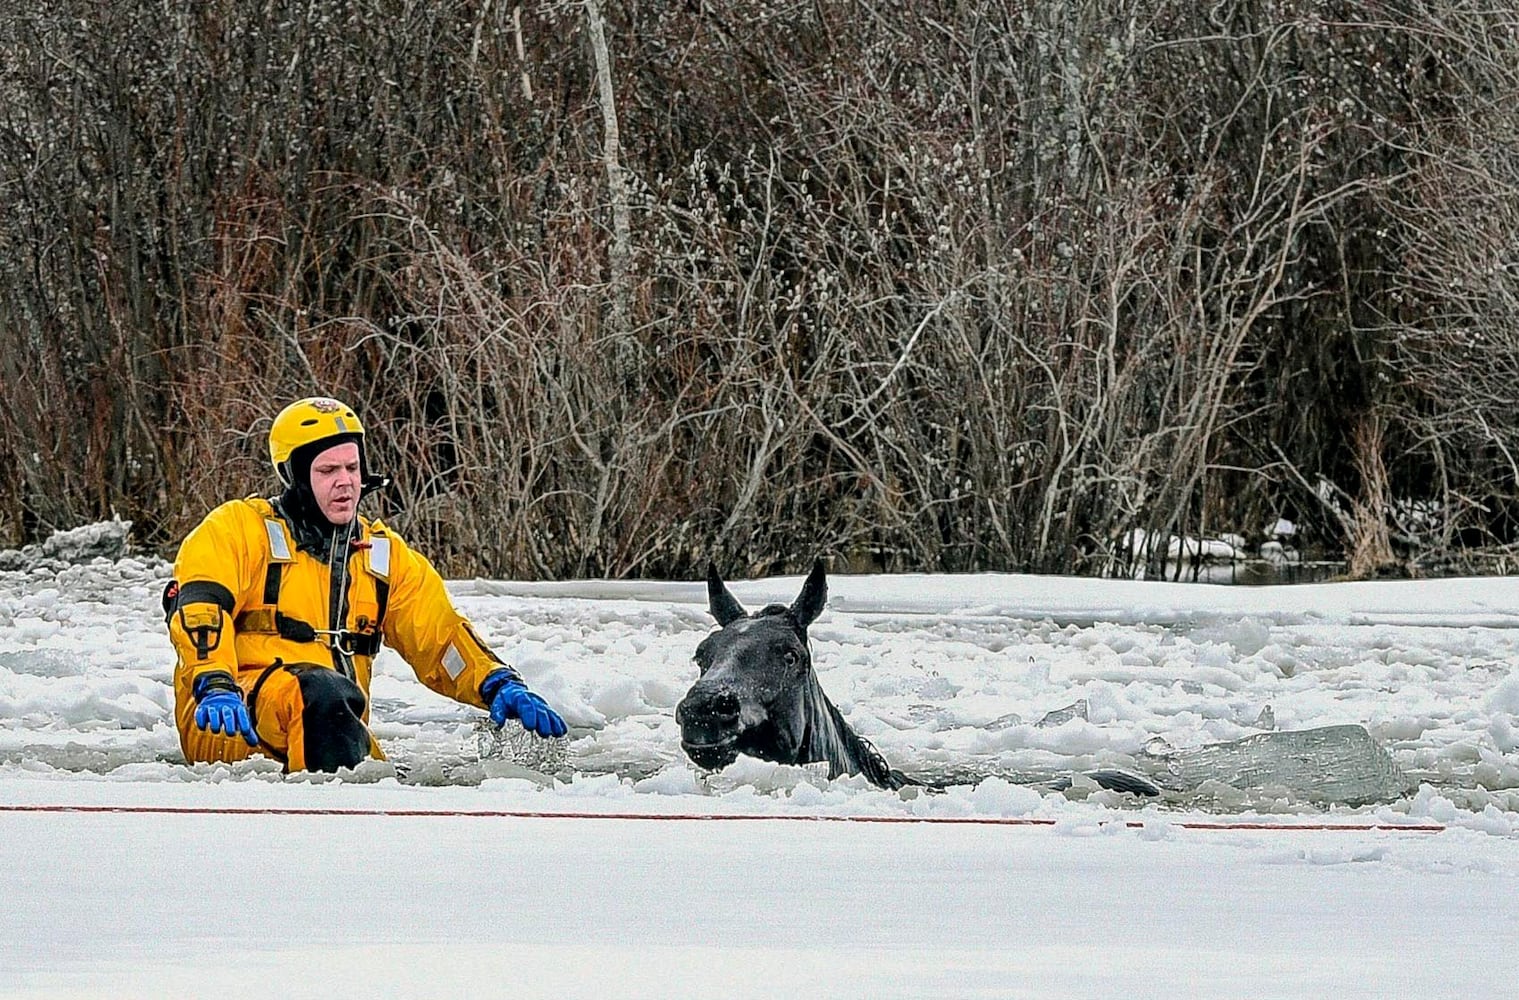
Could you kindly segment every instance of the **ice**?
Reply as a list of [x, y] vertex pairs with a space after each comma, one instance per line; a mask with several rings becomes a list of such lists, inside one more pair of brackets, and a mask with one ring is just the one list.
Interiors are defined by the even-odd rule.
[[1084, 698], [1062, 708], [1053, 710], [1045, 714], [1035, 725], [1042, 728], [1059, 726], [1074, 719], [1088, 720], [1088, 703]]
[[602, 718], [646, 714], [655, 710], [645, 698], [645, 686], [634, 678], [621, 678], [605, 686], [591, 705]]
[[[146, 557], [67, 562], [36, 550], [20, 569], [0, 569], [0, 777], [7, 906], [0, 927], [0, 995], [160, 996], [204, 987], [209, 932], [222, 980], [330, 984], [335, 974], [365, 996], [454, 996], [531, 967], [564, 995], [891, 996], [1052, 995], [1507, 995], [1504, 964], [1469, 959], [1501, 953], [1511, 933], [1519, 830], [1519, 577], [1261, 590], [997, 575], [836, 577], [812, 647], [824, 686], [893, 764], [917, 777], [954, 776], [947, 788], [884, 791], [861, 779], [745, 758], [719, 774], [700, 774], [683, 759], [672, 709], [695, 674], [690, 655], [710, 627], [701, 583], [452, 581], [448, 592], [492, 644], [572, 723], [570, 738], [549, 744], [519, 730], [483, 732], [483, 713], [425, 689], [392, 651], [377, 660], [371, 721], [388, 758], [333, 775], [285, 775], [275, 760], [185, 765], [173, 722], [172, 659], [157, 601], [169, 567]], [[278, 843], [281, 875], [236, 883], [238, 926], [303, 928], [288, 944], [225, 934], [226, 894], [183, 891], [164, 859], [206, 859], [227, 844]], [[1099, 789], [1092, 773], [1132, 769], [1167, 785], [1158, 801]], [[345, 954], [351, 930], [326, 918], [338, 907], [401, 914]], [[793, 599], [799, 579], [735, 583], [749, 606]], [[469, 943], [462, 927], [531, 928], [528, 941]], [[680, 978], [695, 963], [726, 974], [703, 984]], [[1229, 934], [1246, 905], [1258, 934]], [[649, 988], [629, 993], [629, 965], [643, 973]], [[1399, 824], [1445, 831], [1388, 833]]]
[[706, 791], [701, 775], [689, 765], [677, 764], [665, 767], [656, 773], [635, 782], [634, 787], [636, 792], [659, 795], [677, 796], [702, 794]]
[[58, 559], [69, 563], [80, 563], [99, 558], [113, 561], [124, 555], [132, 522], [122, 520], [118, 517], [111, 521], [88, 524], [74, 529], [55, 532], [41, 544], [40, 549], [44, 558]]
[[[988, 575], [831, 577], [830, 606], [813, 631], [813, 653], [820, 679], [850, 722], [900, 770], [923, 781], [972, 789], [991, 777], [1040, 796], [1064, 782], [1085, 797], [1055, 797], [1063, 805], [1145, 812], [1142, 804], [1094, 788], [1085, 776], [1105, 767], [1150, 774], [1166, 787], [1165, 807], [1293, 813], [1379, 802], [1407, 811], [1415, 782], [1436, 786], [1459, 821], [1487, 830], [1486, 809], [1519, 817], [1519, 680], [1508, 668], [1519, 654], [1519, 581], [1504, 579], [1246, 589]], [[527, 785], [546, 795], [593, 796], [603, 777], [622, 795], [681, 796], [716, 787], [695, 780], [681, 752], [672, 710], [694, 677], [691, 652], [711, 627], [702, 585], [637, 581], [530, 584], [505, 581], [451, 581], [449, 592], [487, 638], [571, 724], [571, 735], [555, 746], [509, 729], [485, 735], [480, 711], [427, 692], [392, 650], [377, 659], [371, 721], [402, 785]], [[156, 607], [169, 567], [151, 556], [101, 557], [126, 536], [124, 521], [63, 533], [0, 579], [0, 770], [63, 778], [186, 782], [273, 780], [259, 769], [188, 767], [180, 760], [172, 716], [172, 654]], [[717, 784], [794, 809], [813, 783], [767, 765], [751, 773], [743, 767]], [[735, 583], [737, 597], [754, 606], [793, 599], [799, 578]], [[868, 784], [827, 782], [828, 807], [877, 794]], [[946, 792], [933, 792], [918, 807], [977, 810]], [[1309, 733], [1357, 723], [1355, 734], [1304, 746]], [[367, 771], [337, 782], [386, 781]]]
[[1490, 712], [1496, 714], [1505, 714], [1511, 717], [1519, 714], [1519, 675], [1510, 674], [1496, 686], [1484, 701], [1485, 708]]
[[1011, 782], [1006, 779], [994, 776], [979, 782], [971, 791], [969, 799], [978, 814], [1005, 816], [1024, 816], [1034, 814], [1043, 804], [1043, 796], [1035, 788]]
[[0, 765], [39, 765], [52, 770], [108, 774], [132, 764], [163, 763], [164, 757], [151, 746], [137, 743], [93, 746], [72, 741], [60, 745], [27, 744], [11, 748], [0, 748]]
[[26, 546], [18, 550], [0, 550], [0, 570], [13, 571], [39, 566], [56, 566], [85, 563], [98, 559], [116, 561], [126, 553], [132, 522], [118, 519], [90, 524], [67, 530], [55, 532], [40, 544]]
[[811, 784], [820, 788], [829, 785], [827, 764], [786, 765], [764, 761], [741, 754], [733, 764], [717, 772], [697, 772], [699, 786], [709, 793], [726, 794], [742, 789], [751, 789], [759, 793], [794, 792], [800, 785]]
[[285, 776], [285, 780], [294, 783], [321, 784], [330, 783], [359, 784], [373, 784], [388, 780], [396, 779], [399, 775], [399, 770], [393, 762], [372, 759], [359, 762], [354, 768], [339, 768], [335, 773], [313, 772], [295, 772]]
[[1173, 749], [1157, 743], [1138, 758], [1142, 769], [1166, 790], [1206, 794], [1233, 805], [1243, 805], [1251, 799], [1246, 793], [1279, 790], [1312, 802], [1362, 805], [1393, 800], [1412, 791], [1415, 785], [1362, 725], [1339, 725], [1299, 731], [1262, 733], [1236, 740], [1188, 749]]
[[1519, 750], [1519, 728], [1514, 725], [1512, 715], [1506, 717], [1499, 715], [1493, 718], [1488, 727], [1488, 733], [1498, 751], [1506, 753]]
[[19, 650], [0, 651], [0, 675], [6, 672], [16, 675], [46, 678], [60, 678], [84, 674], [84, 664], [77, 658], [58, 651], [45, 649], [25, 649]]

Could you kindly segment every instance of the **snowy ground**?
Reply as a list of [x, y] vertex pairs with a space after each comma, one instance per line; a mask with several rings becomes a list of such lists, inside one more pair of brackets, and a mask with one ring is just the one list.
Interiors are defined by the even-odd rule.
[[[689, 657], [710, 626], [701, 583], [453, 583], [457, 604], [572, 724], [572, 740], [546, 776], [479, 755], [474, 712], [426, 692], [392, 653], [382, 654], [374, 686], [375, 730], [392, 756], [340, 781], [282, 776], [268, 763], [186, 767], [170, 721], [170, 652], [157, 608], [166, 565], [132, 558], [0, 564], [0, 920], [0, 996], [154, 996], [234, 991], [276, 980], [283, 995], [412, 996], [459, 996], [466, 990], [612, 996], [1317, 996], [1514, 995], [1516, 974], [1500, 959], [1519, 927], [1519, 675], [1519, 579], [1248, 588], [1007, 576], [832, 577], [829, 608], [811, 631], [819, 678], [854, 726], [903, 771], [963, 781], [941, 793], [903, 795], [749, 760], [704, 778], [681, 758], [672, 708], [696, 674]], [[1081, 784], [1061, 795], [1016, 781], [1110, 765], [1155, 773], [1172, 756], [1261, 733], [1363, 725], [1409, 782], [1386, 801], [1348, 807], [1288, 784], [1191, 782], [1147, 803]], [[749, 608], [795, 597], [800, 577], [731, 584]]]

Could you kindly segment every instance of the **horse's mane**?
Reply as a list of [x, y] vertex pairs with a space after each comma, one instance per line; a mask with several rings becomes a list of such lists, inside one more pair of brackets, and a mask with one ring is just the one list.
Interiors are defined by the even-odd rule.
[[804, 697], [806, 705], [807, 727], [800, 750], [803, 759], [809, 761], [828, 761], [831, 779], [846, 774], [860, 774], [879, 787], [894, 789], [917, 783], [889, 765], [877, 749], [866, 739], [855, 732], [823, 690], [814, 673], [810, 671]]

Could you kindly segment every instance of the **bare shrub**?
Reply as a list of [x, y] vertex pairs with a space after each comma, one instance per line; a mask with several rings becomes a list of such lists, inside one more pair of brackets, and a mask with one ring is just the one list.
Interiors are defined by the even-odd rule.
[[1136, 527], [1160, 542], [1294, 517], [1316, 544], [1367, 574], [1414, 551], [1439, 559], [1466, 543], [1511, 544], [1519, 518], [1514, 408], [1517, 58], [1512, 12], [1465, 2], [1193, 5], [1166, 0], [1016, 6], [980, 0], [915, 4], [703, 5], [301, 0], [183, 5], [65, 1], [0, 16], [0, 362], [12, 405], [0, 409], [0, 531], [11, 544], [118, 511], [165, 551], [220, 498], [270, 488], [262, 441], [270, 414], [291, 397], [321, 390], [352, 398], [376, 431], [373, 458], [397, 477], [382, 512], [452, 573], [531, 576], [692, 574], [714, 556], [732, 573], [792, 570], [823, 549], [855, 568], [1160, 573], [1167, 550], [1119, 544]]

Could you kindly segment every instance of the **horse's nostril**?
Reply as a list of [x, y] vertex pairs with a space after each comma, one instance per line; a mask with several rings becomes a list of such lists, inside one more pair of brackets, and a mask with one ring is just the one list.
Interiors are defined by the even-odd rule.
[[718, 689], [690, 693], [677, 707], [677, 720], [683, 723], [702, 725], [731, 722], [737, 719], [740, 709], [740, 700], [732, 690]]
[[726, 717], [735, 717], [739, 714], [740, 704], [738, 697], [730, 691], [725, 690], [718, 693], [712, 700], [709, 711], [715, 716]]

